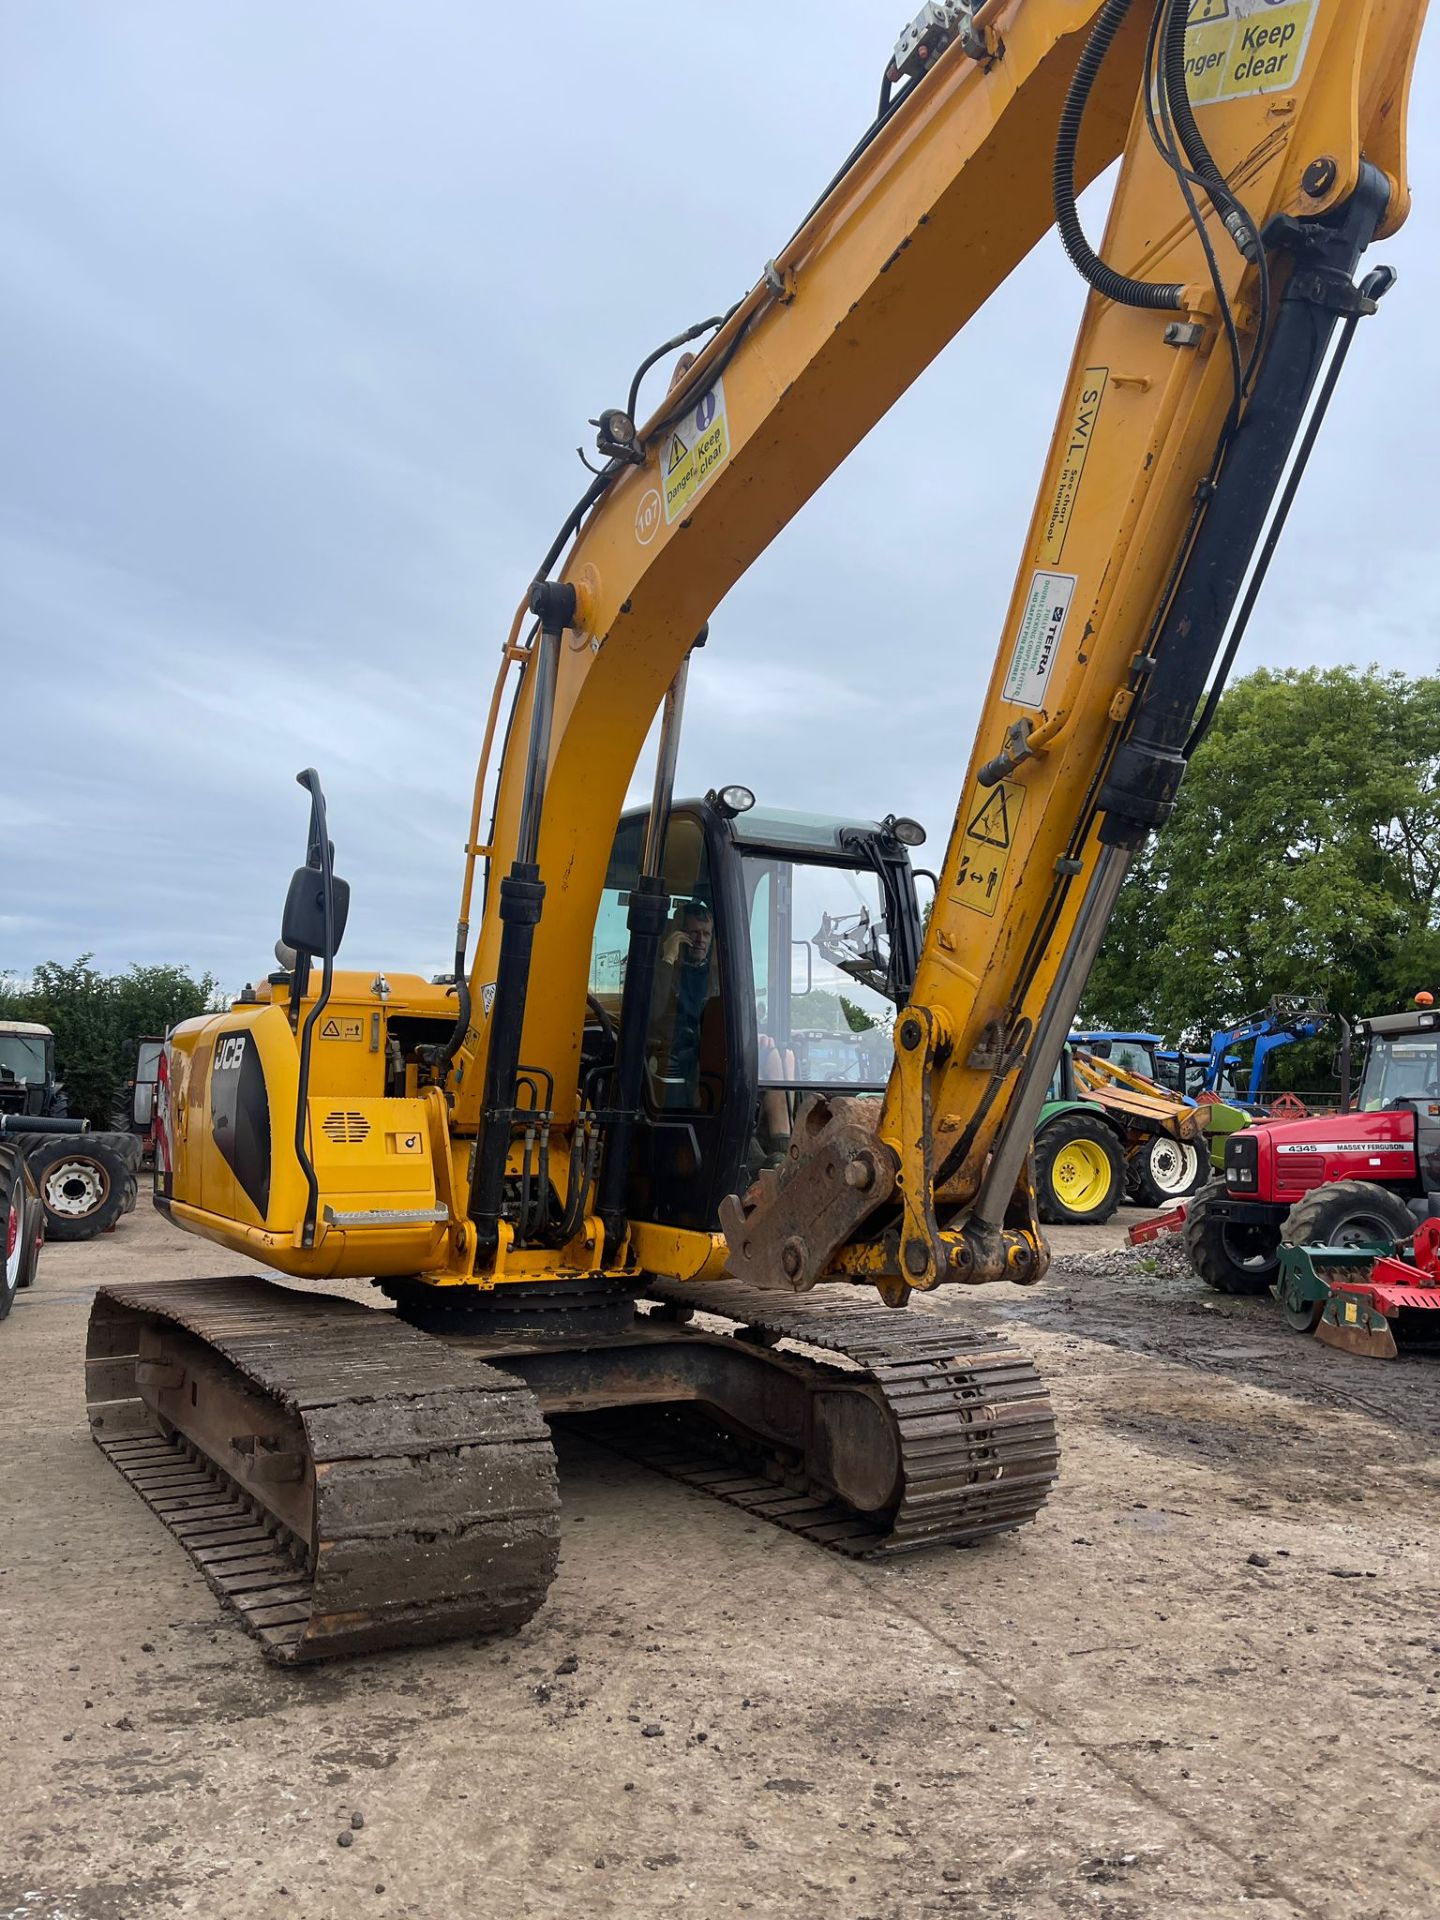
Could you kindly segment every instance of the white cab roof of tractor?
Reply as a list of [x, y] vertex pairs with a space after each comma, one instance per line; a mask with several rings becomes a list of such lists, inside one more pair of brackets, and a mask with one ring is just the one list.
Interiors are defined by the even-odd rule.
[[28, 1035], [32, 1036], [53, 1037], [52, 1030], [41, 1024], [29, 1022], [0, 1020], [0, 1034]]

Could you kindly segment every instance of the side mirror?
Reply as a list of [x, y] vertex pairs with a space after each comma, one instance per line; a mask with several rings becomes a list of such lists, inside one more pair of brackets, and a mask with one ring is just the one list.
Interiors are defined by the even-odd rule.
[[[311, 804], [306, 865], [293, 873], [282, 918], [281, 945], [300, 953], [330, 962], [339, 948], [348, 916], [349, 885], [333, 875], [333, 847], [328, 836], [325, 802], [318, 775], [312, 768], [297, 774], [297, 783], [310, 794]], [[296, 974], [302, 992], [305, 982]]]
[[339, 950], [348, 917], [350, 890], [347, 882], [337, 877], [331, 881], [334, 911], [331, 938], [327, 941], [324, 876], [317, 868], [308, 865], [295, 870], [288, 890], [282, 918], [281, 940], [288, 948], [318, 956], [323, 955], [328, 947], [332, 955]]

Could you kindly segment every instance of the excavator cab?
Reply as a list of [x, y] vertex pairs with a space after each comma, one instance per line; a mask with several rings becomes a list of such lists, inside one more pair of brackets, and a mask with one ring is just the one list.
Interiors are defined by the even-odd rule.
[[[720, 1202], [783, 1157], [800, 1100], [811, 1094], [882, 1095], [892, 1062], [894, 1012], [908, 1000], [922, 936], [909, 848], [924, 840], [920, 827], [892, 816], [878, 822], [757, 808], [747, 788], [729, 787], [672, 807], [661, 869], [669, 906], [650, 1005], [641, 1113], [626, 1202], [630, 1216], [697, 1231], [715, 1230]], [[624, 814], [613, 844], [592, 943], [584, 1074], [604, 1073], [612, 1061], [628, 951], [627, 912], [641, 870], [649, 809]]]

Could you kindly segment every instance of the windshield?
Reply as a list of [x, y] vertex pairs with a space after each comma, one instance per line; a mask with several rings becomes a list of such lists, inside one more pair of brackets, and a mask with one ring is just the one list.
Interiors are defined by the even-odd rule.
[[1440, 1032], [1421, 1035], [1373, 1036], [1367, 1059], [1358, 1102], [1363, 1111], [1377, 1111], [1400, 1099], [1434, 1099], [1440, 1096]]
[[1150, 1050], [1141, 1043], [1128, 1040], [1116, 1040], [1108, 1047], [1108, 1057], [1115, 1066], [1145, 1078], [1154, 1078], [1154, 1063]]
[[888, 996], [890, 937], [879, 876], [873, 871], [797, 862], [780, 855], [746, 853], [742, 860], [749, 925], [759, 1051], [759, 1079], [764, 1086], [885, 1086], [893, 1055], [891, 1032], [895, 1009]]
[[40, 1085], [45, 1079], [45, 1040], [39, 1036], [0, 1034], [0, 1066], [16, 1079]]
[[1157, 1070], [1152, 1048], [1142, 1041], [1088, 1041], [1083, 1034], [1079, 1039], [1079, 1049], [1106, 1061], [1128, 1073], [1139, 1073], [1141, 1079], [1154, 1079]]

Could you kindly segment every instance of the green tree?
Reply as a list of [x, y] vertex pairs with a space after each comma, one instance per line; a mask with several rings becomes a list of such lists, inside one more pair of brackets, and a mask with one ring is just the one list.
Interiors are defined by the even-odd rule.
[[0, 1018], [33, 1020], [50, 1027], [55, 1034], [57, 1073], [66, 1086], [71, 1113], [107, 1128], [135, 1064], [135, 1041], [146, 1035], [161, 1035], [180, 1020], [202, 1013], [217, 1002], [218, 982], [208, 973], [197, 979], [176, 965], [133, 966], [120, 976], [97, 972], [88, 953], [70, 964], [42, 963], [28, 980], [0, 979]]
[[1371, 667], [1256, 672], [1233, 685], [1190, 769], [1170, 826], [1140, 857], [1122, 889], [1114, 921], [1088, 986], [1081, 1017], [1088, 1024], [1154, 1028], [1190, 1045], [1280, 995], [1327, 994], [1331, 1007], [1350, 1016], [1399, 1008], [1420, 988], [1440, 983], [1440, 677], [1415, 679]]
[[849, 1030], [855, 1034], [875, 1029], [878, 1024], [877, 1020], [868, 1014], [858, 1005], [841, 994], [839, 998], [840, 1006]]

